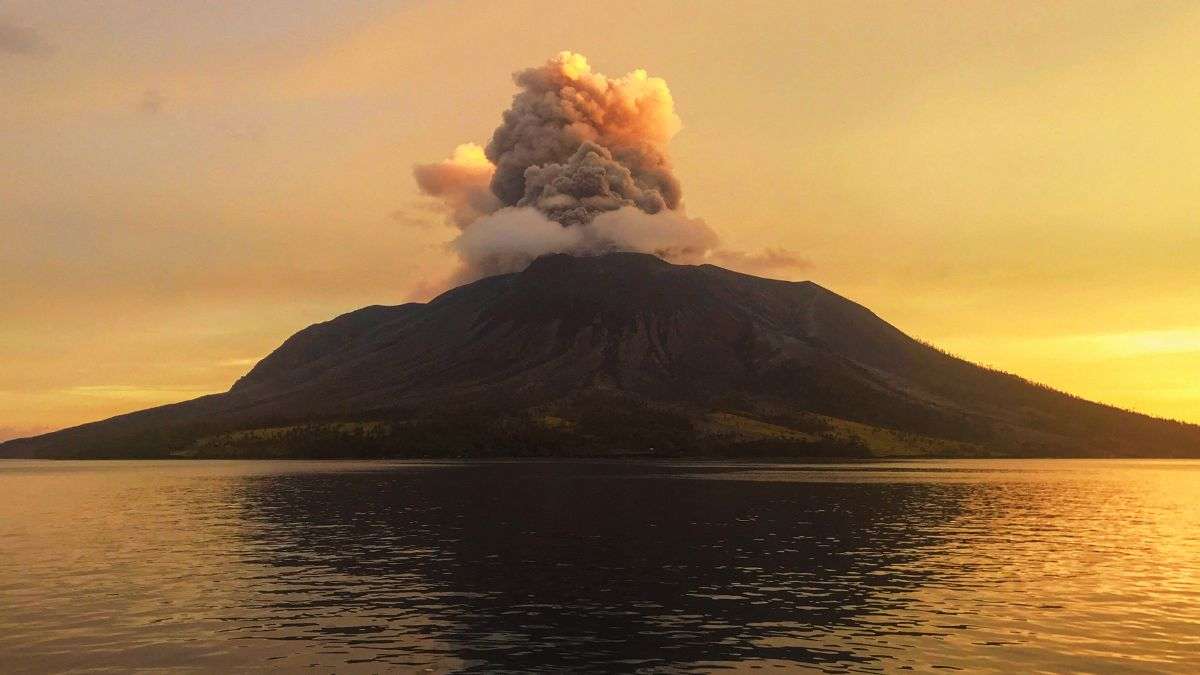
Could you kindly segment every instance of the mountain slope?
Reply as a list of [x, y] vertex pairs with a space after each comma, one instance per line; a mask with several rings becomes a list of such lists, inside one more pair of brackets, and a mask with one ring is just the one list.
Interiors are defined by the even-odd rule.
[[298, 332], [226, 392], [1, 445], [0, 454], [29, 456], [119, 456], [398, 455], [650, 452], [661, 454], [1002, 455], [1200, 456], [1200, 427], [1158, 420], [1075, 398], [951, 357], [908, 337], [860, 306], [812, 283], [765, 280], [711, 266], [676, 266], [649, 255], [621, 253], [595, 257], [546, 256], [521, 273], [493, 277], [449, 291], [429, 303], [365, 308]]

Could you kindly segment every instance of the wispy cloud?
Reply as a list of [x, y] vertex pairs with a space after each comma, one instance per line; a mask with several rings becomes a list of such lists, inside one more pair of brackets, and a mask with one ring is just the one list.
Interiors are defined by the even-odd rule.
[[9, 426], [0, 426], [0, 442], [17, 438], [24, 438], [39, 435], [53, 430], [53, 428], [48, 426], [27, 426], [23, 427]]
[[1116, 357], [1130, 357], [1146, 355], [1200, 353], [1200, 328], [1180, 328], [1175, 329], [1069, 336], [1053, 339], [1054, 343], [1066, 352], [1084, 352], [1095, 356]]
[[189, 385], [132, 385], [109, 384], [105, 385], [89, 385], [70, 387], [64, 393], [74, 395], [102, 398], [129, 399], [159, 401], [166, 401], [212, 393], [210, 388], [206, 387]]
[[1116, 359], [1132, 359], [1178, 355], [1200, 354], [1200, 327], [1179, 328], [1109, 333], [1087, 333], [1011, 339], [1007, 342], [994, 337], [946, 340], [943, 345], [955, 353], [967, 355], [984, 352], [1002, 342], [1018, 353], [1036, 354], [1063, 362], [1082, 363]]
[[17, 55], [39, 55], [51, 52], [51, 46], [37, 31], [27, 27], [19, 25], [8, 20], [0, 18], [0, 54]]
[[137, 107], [141, 112], [149, 114], [161, 113], [169, 99], [158, 89], [151, 88], [146, 90], [138, 102]]
[[715, 251], [711, 256], [713, 263], [743, 272], [759, 274], [776, 272], [809, 270], [813, 265], [810, 260], [784, 248], [766, 248], [756, 253], [726, 249]]
[[392, 211], [389, 215], [389, 219], [393, 222], [403, 226], [424, 229], [430, 229], [446, 225], [443, 209], [439, 203], [429, 199], [411, 200], [403, 207]]

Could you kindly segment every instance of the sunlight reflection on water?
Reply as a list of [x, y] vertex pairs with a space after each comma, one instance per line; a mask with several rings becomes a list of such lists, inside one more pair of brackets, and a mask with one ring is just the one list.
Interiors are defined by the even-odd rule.
[[1002, 671], [1057, 670], [1196, 671], [1200, 658], [1200, 462], [1065, 460], [956, 461], [826, 465], [566, 462], [427, 463], [281, 462], [3, 462], [0, 468], [0, 670], [272, 667], [374, 672], [385, 669], [706, 671], [721, 666], [863, 671], [949, 667]]

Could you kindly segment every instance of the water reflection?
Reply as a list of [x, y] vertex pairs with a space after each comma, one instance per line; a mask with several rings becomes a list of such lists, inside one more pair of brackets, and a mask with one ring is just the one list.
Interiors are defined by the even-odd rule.
[[409, 472], [264, 476], [245, 482], [239, 492], [246, 514], [255, 520], [251, 547], [286, 580], [270, 589], [282, 618], [304, 612], [313, 620], [354, 614], [355, 626], [314, 620], [294, 632], [354, 648], [372, 647], [371, 659], [409, 663], [413, 639], [437, 642], [433, 650], [450, 648], [464, 666], [487, 671], [541, 669], [707, 667], [716, 662], [864, 663], [879, 658], [838, 637], [865, 616], [899, 612], [928, 575], [918, 563], [924, 549], [938, 543], [929, 525], [955, 518], [967, 488], [939, 484], [860, 485], [678, 479], [686, 470], [612, 465], [495, 465]]
[[383, 670], [707, 671], [722, 666], [878, 672], [899, 669], [1197, 671], [1200, 646], [1200, 462], [959, 461], [828, 466], [578, 463], [423, 464], [251, 462], [0, 463], [0, 670], [7, 673], [131, 668], [224, 670], [241, 667], [377, 672]]

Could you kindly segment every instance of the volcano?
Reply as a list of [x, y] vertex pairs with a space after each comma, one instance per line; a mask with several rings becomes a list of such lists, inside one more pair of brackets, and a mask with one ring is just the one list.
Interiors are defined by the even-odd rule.
[[909, 337], [865, 308], [813, 283], [763, 279], [708, 265], [674, 265], [648, 254], [614, 253], [586, 258], [560, 254], [540, 257], [522, 272], [490, 277], [449, 291], [428, 303], [367, 307], [301, 330], [255, 366], [228, 391], [0, 445], [0, 457], [287, 457], [646, 456], [783, 457], [1200, 456], [1200, 427], [1137, 414], [1084, 400], [956, 358]]

